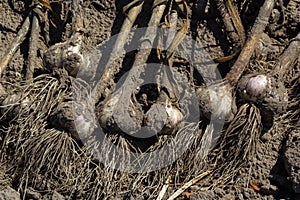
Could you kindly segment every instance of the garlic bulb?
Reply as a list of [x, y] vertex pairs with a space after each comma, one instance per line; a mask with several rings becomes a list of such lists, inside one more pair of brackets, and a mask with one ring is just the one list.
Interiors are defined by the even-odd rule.
[[63, 68], [67, 70], [70, 76], [76, 77], [80, 72], [80, 77], [86, 80], [94, 78], [98, 64], [99, 60], [101, 56], [99, 51], [95, 49], [86, 47], [86, 45], [84, 44], [82, 36], [77, 33], [68, 40], [64, 42], [56, 44], [52, 46], [45, 52], [44, 57], [44, 61], [46, 66], [52, 70], [59, 68]]
[[183, 116], [180, 110], [174, 106], [167, 100], [165, 101], [167, 102], [162, 102], [156, 103], [153, 105], [151, 107], [148, 111], [145, 116], [145, 123], [147, 127], [151, 130], [152, 134], [153, 135], [172, 134], [176, 131], [177, 131], [181, 121], [183, 120]]
[[121, 131], [129, 135], [135, 134], [141, 127], [143, 115], [141, 105], [139, 104], [133, 99], [129, 97], [128, 93], [124, 93], [121, 89], [112, 95], [108, 100], [104, 101], [98, 110], [97, 115], [100, 126], [105, 129], [109, 129], [111, 131]]
[[258, 75], [248, 75], [244, 77], [240, 80], [238, 84], [238, 88], [239, 96], [246, 100], [248, 100], [254, 102], [263, 97], [265, 92], [267, 89], [267, 88], [270, 83], [271, 79], [265, 75], [261, 74], [256, 74]]
[[183, 116], [180, 110], [172, 105], [171, 103], [166, 102], [165, 109], [167, 113], [168, 117], [167, 120], [166, 127], [171, 128], [175, 128], [176, 125], [183, 120]]
[[234, 114], [235, 114], [237, 110], [234, 96], [232, 95], [232, 91], [231, 87], [228, 83], [222, 82], [220, 83], [211, 85], [206, 87], [202, 86], [197, 89], [196, 91], [199, 101], [200, 110], [206, 118], [222, 123], [225, 121], [225, 122], [229, 122], [234, 118]]
[[58, 105], [55, 112], [50, 116], [49, 122], [55, 127], [59, 129], [62, 129], [69, 132], [75, 140], [82, 140], [88, 138], [92, 133], [97, 126], [96, 123], [95, 116], [93, 112], [93, 107], [91, 107], [89, 103], [83, 103], [79, 104], [78, 102], [67, 101], [69, 102], [62, 102], [62, 103]]
[[276, 78], [272, 76], [261, 74], [250, 74], [243, 77], [239, 80], [237, 88], [238, 94], [242, 99], [255, 103], [259, 107], [260, 107], [263, 113], [270, 115], [278, 114], [282, 113], [286, 110], [288, 102], [288, 95], [287, 90], [282, 82]]

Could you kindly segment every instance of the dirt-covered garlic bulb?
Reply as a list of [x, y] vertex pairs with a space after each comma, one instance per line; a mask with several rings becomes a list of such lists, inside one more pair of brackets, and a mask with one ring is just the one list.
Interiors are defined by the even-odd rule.
[[203, 114], [204, 116], [210, 120], [214, 120], [214, 121], [222, 123], [225, 122], [229, 122], [234, 118], [234, 114], [235, 114], [237, 110], [235, 102], [235, 98], [232, 94], [232, 90], [230, 85], [229, 84], [225, 82], [221, 82], [221, 83], [211, 85], [206, 87], [207, 86], [202, 86], [198, 88], [197, 87], [196, 93], [198, 97], [199, 101], [200, 110]]
[[274, 77], [268, 75], [262, 74], [248, 74], [240, 79], [237, 86], [238, 95], [243, 99], [254, 103], [266, 114], [272, 115], [282, 113], [286, 110], [288, 101], [288, 95], [287, 90], [281, 81]]
[[141, 128], [143, 115], [142, 108], [135, 100], [131, 98], [127, 98], [127, 92], [126, 94], [121, 91], [117, 91], [112, 97], [105, 101], [103, 103], [98, 109], [97, 113], [98, 121], [101, 127], [106, 130], [115, 131], [121, 131], [127, 134], [131, 135]]
[[58, 68], [63, 68], [67, 70], [70, 76], [76, 77], [80, 71], [80, 77], [86, 79], [92, 79], [95, 75], [98, 64], [100, 57], [100, 52], [95, 49], [91, 48], [87, 48], [84, 43], [81, 35], [76, 35], [76, 34], [65, 42], [59, 43], [52, 46], [45, 52], [44, 56], [44, 60], [45, 64], [49, 69], [54, 70]]
[[95, 118], [96, 118], [93, 112], [93, 110], [89, 103], [81, 103], [69, 101], [68, 102], [64, 102], [60, 104], [59, 105], [56, 109], [56, 111], [50, 116], [49, 120], [50, 124], [54, 126], [55, 128], [62, 129], [70, 133], [73, 138], [77, 140], [82, 140], [87, 138], [91, 135], [94, 130], [96, 126], [96, 122]]
[[154, 103], [145, 115], [145, 125], [150, 129], [148, 130], [152, 132], [152, 135], [159, 135], [172, 134], [176, 132], [180, 126], [180, 123], [183, 119], [183, 115], [179, 109], [174, 106], [168, 101], [164, 102]]

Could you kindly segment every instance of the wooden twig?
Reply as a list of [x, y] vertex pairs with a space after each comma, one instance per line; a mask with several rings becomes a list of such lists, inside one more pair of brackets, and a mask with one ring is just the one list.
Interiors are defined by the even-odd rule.
[[[237, 15], [234, 15], [237, 13], [234, 6], [233, 6], [232, 2], [228, 3], [228, 1], [226, 1], [226, 5], [224, 0], [215, 0], [219, 13], [223, 21], [226, 31], [227, 34], [231, 42], [235, 44], [240, 44], [240, 38], [238, 30], [238, 28], [236, 27], [234, 22], [239, 21], [237, 20], [238, 19], [234, 20]], [[238, 18], [239, 20], [239, 17]]]
[[26, 34], [28, 33], [30, 26], [30, 22], [31, 14], [29, 14], [26, 18], [21, 28], [18, 32], [16, 37], [11, 43], [5, 53], [0, 62], [0, 78], [5, 70], [8, 64], [11, 60], [13, 56], [19, 47], [21, 43], [25, 40]]
[[31, 80], [33, 79], [33, 75], [36, 63], [37, 55], [38, 44], [38, 40], [40, 32], [40, 29], [38, 17], [36, 13], [33, 13], [33, 17], [31, 26], [31, 30], [30, 43], [29, 50], [28, 65], [26, 73], [26, 80]]
[[244, 28], [242, 24], [241, 20], [236, 8], [233, 3], [232, 0], [225, 0], [227, 1], [221, 0], [215, 0], [218, 9], [223, 21], [226, 31], [227, 34], [231, 43], [233, 44], [235, 48], [231, 55], [226, 56], [219, 58], [214, 59], [214, 62], [220, 63], [228, 61], [236, 57], [241, 49], [245, 42], [246, 37]]
[[267, 24], [270, 16], [275, 4], [275, 0], [265, 0], [265, 2], [261, 8], [251, 31], [250, 35], [247, 40], [238, 58], [228, 74], [227, 73], [226, 78], [233, 87], [234, 87], [241, 76], [244, 70], [248, 64], [253, 53], [257, 43]]
[[174, 193], [167, 199], [169, 200], [173, 200], [183, 193], [184, 191], [196, 183], [201, 179], [205, 177], [206, 176], [211, 173], [210, 169], [209, 171], [204, 172], [201, 174], [200, 174], [186, 183]]

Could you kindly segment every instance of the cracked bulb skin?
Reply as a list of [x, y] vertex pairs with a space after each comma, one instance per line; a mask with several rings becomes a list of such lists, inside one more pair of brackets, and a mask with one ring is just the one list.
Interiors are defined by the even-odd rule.
[[265, 121], [270, 121], [275, 115], [280, 114], [286, 111], [288, 104], [288, 95], [287, 90], [282, 82], [275, 77], [263, 74], [248, 74], [240, 79], [238, 83], [237, 88], [238, 94], [241, 99], [255, 103], [261, 110], [262, 115]]

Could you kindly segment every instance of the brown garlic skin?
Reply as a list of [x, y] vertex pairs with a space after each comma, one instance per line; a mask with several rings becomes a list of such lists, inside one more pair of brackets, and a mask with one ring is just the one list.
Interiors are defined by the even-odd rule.
[[240, 79], [237, 86], [237, 90], [238, 94], [241, 99], [255, 103], [261, 110], [262, 114], [267, 118], [273, 117], [274, 115], [282, 113], [286, 111], [288, 103], [288, 95], [287, 90], [282, 82], [276, 78], [272, 76], [261, 74], [248, 74]]

